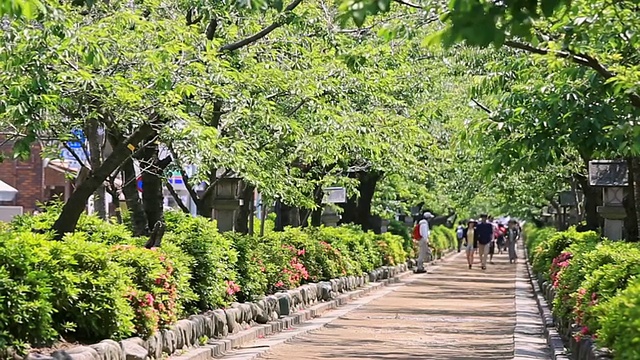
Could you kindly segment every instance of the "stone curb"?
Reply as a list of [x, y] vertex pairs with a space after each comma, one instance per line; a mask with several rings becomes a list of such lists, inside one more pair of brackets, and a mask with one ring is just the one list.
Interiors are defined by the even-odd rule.
[[[545, 335], [546, 325], [539, 315], [538, 310], [537, 296], [531, 285], [526, 266], [526, 258], [525, 261], [517, 261], [516, 266], [515, 291], [515, 298], [516, 322], [513, 335], [514, 345], [514, 360], [541, 359], [550, 359], [551, 350], [549, 346]], [[518, 245], [517, 254], [519, 259], [525, 258], [525, 254], [523, 250], [522, 241]]]
[[[231, 351], [253, 342], [257, 340], [283, 331], [289, 329], [294, 325], [302, 324], [315, 318], [321, 317], [323, 313], [336, 309], [346, 304], [352, 300], [365, 296], [391, 284], [396, 283], [414, 273], [407, 265], [408, 270], [399, 273], [393, 277], [376, 282], [366, 284], [363, 288], [346, 293], [339, 296], [335, 299], [314, 305], [306, 309], [302, 309], [291, 315], [280, 318], [265, 325], [259, 325], [235, 334], [230, 335], [223, 339], [210, 341], [205, 345], [193, 349], [180, 355], [169, 356], [169, 360], [208, 360], [222, 356]], [[432, 265], [438, 261], [442, 261], [454, 252], [454, 249], [445, 253], [441, 258], [431, 262]], [[312, 329], [301, 331], [290, 339], [284, 340], [285, 343], [312, 330]], [[254, 357], [261, 357], [259, 354]]]
[[554, 360], [569, 360], [570, 358], [565, 348], [563, 339], [557, 331], [555, 327], [555, 322], [548, 303], [543, 295], [532, 269], [529, 260], [529, 256], [525, 241], [523, 241], [523, 246], [525, 257], [526, 270], [529, 281], [534, 292], [536, 302], [540, 317], [544, 326], [544, 334], [551, 353], [551, 358]]

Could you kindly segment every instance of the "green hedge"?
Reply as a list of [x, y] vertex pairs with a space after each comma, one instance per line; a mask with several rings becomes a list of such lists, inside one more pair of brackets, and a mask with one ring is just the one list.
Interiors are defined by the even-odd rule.
[[[166, 212], [167, 229], [161, 249], [144, 249], [145, 238], [134, 238], [126, 226], [108, 223], [87, 215], [82, 216], [76, 233], [67, 236], [61, 241], [54, 241], [49, 233], [35, 234], [32, 230], [46, 230], [55, 221], [57, 208], [38, 215], [18, 217], [0, 236], [0, 334], [0, 352], [9, 347], [21, 349], [31, 346], [47, 346], [62, 337], [83, 342], [99, 341], [106, 338], [119, 339], [137, 335], [144, 337], [190, 314], [226, 306], [234, 301], [246, 301], [268, 293], [295, 287], [306, 282], [314, 282], [349, 275], [361, 275], [382, 265], [395, 265], [407, 260], [403, 237], [388, 233], [378, 235], [350, 226], [334, 228], [290, 228], [282, 232], [267, 231], [263, 237], [218, 233], [214, 222], [176, 212]], [[447, 237], [443, 231], [439, 236], [443, 239]]]
[[556, 292], [553, 309], [554, 315], [569, 322], [578, 324], [581, 328], [575, 337], [590, 336], [594, 337], [599, 345], [612, 349], [616, 359], [640, 359], [640, 311], [636, 305], [640, 305], [640, 244], [635, 243], [613, 242], [605, 239], [601, 240], [595, 232], [578, 232], [573, 228], [564, 232], [527, 228], [527, 245], [532, 252], [534, 271], [550, 281]]

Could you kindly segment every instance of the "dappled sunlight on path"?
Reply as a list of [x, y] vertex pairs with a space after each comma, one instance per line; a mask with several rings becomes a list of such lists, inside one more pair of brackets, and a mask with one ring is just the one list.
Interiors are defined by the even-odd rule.
[[515, 323], [514, 285], [516, 265], [509, 265], [506, 255], [497, 255], [495, 265], [489, 265], [487, 270], [468, 269], [463, 255], [456, 255], [444, 262], [433, 273], [414, 275], [405, 282], [395, 285], [394, 291], [338, 318], [322, 329], [301, 336], [286, 344], [275, 346], [265, 358], [272, 359], [440, 359], [446, 360], [513, 359], [513, 335]]

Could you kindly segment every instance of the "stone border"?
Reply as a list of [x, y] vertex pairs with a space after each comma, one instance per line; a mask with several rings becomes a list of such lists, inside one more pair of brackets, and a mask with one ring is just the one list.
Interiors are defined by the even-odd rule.
[[358, 277], [354, 276], [343, 277], [322, 282], [305, 284], [297, 288], [266, 296], [252, 303], [233, 303], [230, 308], [213, 310], [203, 314], [193, 315], [179, 321], [168, 329], [164, 329], [144, 340], [138, 337], [117, 341], [107, 339], [96, 344], [55, 351], [50, 355], [30, 353], [23, 360], [50, 360], [59, 359], [82, 360], [132, 360], [163, 359], [169, 356], [176, 359], [206, 359], [223, 354], [228, 351], [259, 338], [278, 332], [317, 317], [350, 301], [395, 282], [409, 274], [416, 261], [409, 262], [395, 266], [384, 266]]
[[529, 256], [525, 241], [522, 241], [526, 267], [526, 275], [533, 290], [540, 318], [544, 326], [544, 335], [551, 352], [551, 358], [554, 360], [568, 360], [570, 359], [564, 345], [564, 341], [556, 330], [555, 323], [550, 307], [541, 290], [537, 280], [534, 274], [529, 261]]
[[531, 284], [528, 269], [528, 262], [526, 258], [524, 247], [522, 240], [518, 246], [517, 256], [519, 260], [516, 265], [515, 294], [516, 323], [514, 331], [514, 360], [539, 359], [550, 359], [550, 348], [545, 340], [546, 328], [545, 323], [539, 315], [538, 311], [537, 294]]

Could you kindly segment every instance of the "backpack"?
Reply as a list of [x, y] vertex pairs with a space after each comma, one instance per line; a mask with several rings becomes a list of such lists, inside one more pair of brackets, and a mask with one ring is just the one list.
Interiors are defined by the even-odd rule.
[[422, 237], [420, 233], [420, 223], [417, 223], [414, 228], [413, 231], [413, 239], [418, 240], [420, 240]]

